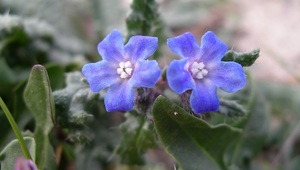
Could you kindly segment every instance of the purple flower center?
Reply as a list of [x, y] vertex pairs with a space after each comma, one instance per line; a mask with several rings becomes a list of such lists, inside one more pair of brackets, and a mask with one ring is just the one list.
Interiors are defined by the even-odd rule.
[[132, 65], [130, 61], [125, 61], [127, 62], [121, 62], [119, 63], [119, 67], [117, 68], [117, 72], [120, 76], [120, 78], [124, 79], [129, 78], [131, 77], [133, 70], [133, 69]]
[[192, 75], [194, 79], [202, 79], [208, 74], [208, 70], [205, 69], [205, 66], [203, 62], [194, 62], [190, 65], [190, 69], [191, 75]]

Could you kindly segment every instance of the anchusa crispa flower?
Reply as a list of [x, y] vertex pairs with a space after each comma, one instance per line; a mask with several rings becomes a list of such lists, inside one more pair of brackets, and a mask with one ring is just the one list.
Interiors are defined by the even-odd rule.
[[18, 157], [14, 165], [14, 170], [37, 170], [37, 168], [33, 161], [31, 160], [26, 160], [26, 159], [22, 157]]
[[123, 38], [120, 32], [114, 29], [110, 34], [105, 37], [98, 45], [98, 51], [103, 60], [95, 63], [90, 63], [83, 66], [82, 72], [86, 78], [93, 92], [98, 92], [106, 88], [108, 88], [104, 101], [107, 112], [120, 111], [128, 111], [133, 108], [135, 96], [134, 88], [141, 87], [152, 88], [160, 77], [161, 71], [156, 61], [152, 60], [145, 60], [154, 53], [158, 45], [158, 40], [156, 37], [144, 36], [139, 35], [131, 37], [126, 45], [124, 46]]
[[167, 71], [167, 77], [170, 88], [178, 94], [182, 94], [188, 90], [192, 90], [190, 97], [190, 105], [195, 114], [200, 113], [213, 111], [217, 111], [219, 107], [219, 102], [217, 94], [217, 89], [218, 87], [227, 92], [233, 93], [244, 87], [246, 83], [246, 75], [241, 65], [234, 62], [225, 62], [221, 61], [227, 50], [227, 46], [212, 32], [208, 32], [203, 35], [201, 42], [201, 46], [199, 46], [194, 36], [190, 33], [186, 33], [176, 37], [167, 39], [167, 43], [171, 51], [179, 55], [182, 59], [172, 61]]

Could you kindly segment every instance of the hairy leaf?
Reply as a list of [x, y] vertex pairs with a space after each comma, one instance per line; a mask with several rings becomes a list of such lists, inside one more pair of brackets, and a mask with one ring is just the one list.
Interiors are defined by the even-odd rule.
[[233, 61], [238, 63], [245, 67], [248, 67], [252, 65], [259, 56], [260, 50], [258, 49], [256, 49], [249, 52], [243, 53], [236, 52], [231, 50], [228, 51], [222, 59], [222, 61]]
[[35, 65], [32, 69], [27, 85], [24, 92], [24, 99], [27, 106], [32, 113], [36, 121], [36, 128], [39, 129], [43, 129], [44, 134], [49, 134], [50, 131], [53, 127], [54, 117], [55, 111], [53, 98], [49, 80], [47, 72], [45, 68], [41, 65]]
[[47, 72], [45, 68], [41, 65], [35, 65], [32, 69], [27, 85], [24, 92], [24, 99], [27, 106], [32, 113], [35, 119], [36, 127], [34, 137], [37, 142], [36, 149], [36, 163], [39, 169], [45, 169], [43, 168], [51, 169], [55, 169], [55, 165], [53, 148], [50, 144], [48, 136], [54, 125], [54, 117], [55, 111], [53, 98], [49, 80]]
[[85, 142], [90, 139], [83, 133], [86, 127], [86, 123], [93, 118], [93, 115], [87, 113], [85, 110], [94, 99], [99, 96], [99, 94], [91, 92], [87, 84], [82, 81], [83, 75], [79, 72], [72, 72], [67, 74], [66, 75], [66, 88], [58, 90], [53, 93], [54, 97], [55, 104], [58, 114], [59, 112], [58, 119], [58, 123], [61, 127], [69, 129], [69, 136], [70, 140], [75, 141]]
[[175, 104], [160, 96], [155, 101], [153, 109], [153, 115], [155, 126], [159, 139], [166, 150], [177, 162], [184, 170], [220, 169], [228, 169], [224, 162], [224, 156], [226, 148], [234, 142], [240, 136], [241, 130], [225, 125], [212, 126], [202, 120], [191, 115]]
[[[19, 143], [17, 139], [13, 140], [3, 149], [3, 150], [0, 154], [0, 155], [5, 159], [1, 160], [1, 167], [0, 169], [7, 170], [13, 169], [16, 159], [23, 156], [23, 153]], [[30, 137], [24, 137], [24, 140], [27, 147], [33, 160], [35, 160], [36, 156], [35, 158], [36, 144], [34, 138]]]

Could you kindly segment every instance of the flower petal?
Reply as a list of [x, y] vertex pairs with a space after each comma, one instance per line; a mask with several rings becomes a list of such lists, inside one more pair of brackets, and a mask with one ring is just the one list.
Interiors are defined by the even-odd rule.
[[221, 62], [220, 64], [210, 69], [208, 78], [218, 87], [227, 92], [233, 93], [243, 88], [246, 84], [246, 76], [244, 71], [241, 65], [237, 63], [233, 62]]
[[106, 88], [115, 83], [119, 81], [120, 81], [119, 76], [117, 73], [117, 69], [116, 66], [115, 66], [110, 63], [106, 61], [103, 60], [95, 63], [93, 63], [85, 64], [82, 69], [82, 72], [85, 77], [87, 80], [92, 91], [94, 92], [98, 92], [105, 88]]
[[195, 84], [193, 79], [191, 75], [188, 70], [185, 69], [185, 66], [188, 60], [186, 59], [182, 59], [180, 60], [176, 60], [172, 61], [167, 71], [167, 75], [168, 83], [171, 89], [176, 92], [176, 93], [181, 94], [187, 90], [192, 89], [195, 87]]
[[118, 63], [124, 60], [124, 44], [123, 40], [122, 35], [118, 30], [114, 30], [104, 38], [98, 45], [98, 51], [101, 56], [102, 56], [103, 60], [107, 61], [118, 62]]
[[135, 66], [136, 66], [133, 74], [131, 79], [130, 80], [133, 87], [143, 87], [152, 88], [158, 80], [161, 74], [161, 71], [159, 67], [157, 62], [154, 60], [138, 60]]
[[134, 36], [130, 38], [128, 42], [125, 46], [125, 56], [129, 58], [131, 61], [135, 63], [136, 61], [140, 59], [143, 60], [147, 58], [152, 55], [156, 50], [158, 46], [158, 39], [157, 37], [143, 36]]
[[111, 86], [108, 90], [105, 97], [104, 101], [106, 109], [108, 112], [121, 111], [131, 111], [134, 105], [134, 91], [132, 87], [129, 82], [129, 81], [124, 80]]
[[214, 62], [219, 61], [217, 62], [221, 61], [227, 50], [227, 45], [220, 40], [213, 32], [209, 31], [202, 36], [201, 43], [201, 61], [206, 63], [210, 63], [208, 62], [214, 60], [216, 61]]
[[217, 88], [212, 82], [205, 80], [207, 81], [203, 81], [196, 83], [196, 88], [192, 90], [192, 93], [190, 97], [190, 104], [193, 111], [197, 114], [205, 112], [217, 111], [219, 107], [219, 101], [217, 95]]
[[26, 159], [22, 157], [18, 157], [15, 162], [14, 165], [14, 170], [37, 170], [37, 168], [33, 161], [31, 160], [26, 160]]
[[172, 38], [167, 39], [167, 44], [171, 51], [179, 55], [180, 57], [185, 58], [192, 58], [197, 57], [200, 52], [200, 47], [195, 38], [191, 33], [187, 32], [179, 36]]

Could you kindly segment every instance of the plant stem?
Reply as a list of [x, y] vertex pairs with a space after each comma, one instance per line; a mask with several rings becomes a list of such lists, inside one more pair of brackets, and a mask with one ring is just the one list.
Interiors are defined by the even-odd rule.
[[31, 159], [31, 155], [30, 154], [23, 138], [13, 117], [12, 116], [6, 105], [3, 101], [1, 97], [0, 98], [0, 105], [8, 120], [18, 140], [23, 153], [26, 159]]

